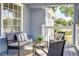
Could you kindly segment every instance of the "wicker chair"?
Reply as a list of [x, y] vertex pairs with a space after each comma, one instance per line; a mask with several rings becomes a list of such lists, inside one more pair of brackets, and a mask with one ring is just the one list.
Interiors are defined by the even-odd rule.
[[54, 39], [57, 40], [64, 40], [65, 38], [65, 32], [57, 32], [56, 34], [55, 32]]
[[65, 38], [65, 32], [59, 32], [58, 31], [59, 35], [60, 33], [62, 38], [60, 39], [64, 40]]
[[52, 44], [52, 41], [49, 45], [49, 48], [47, 52], [46, 49], [37, 49], [35, 50], [35, 54], [38, 56], [47, 56], [45, 55], [50, 56], [63, 56], [64, 50], [64, 48], [66, 40], [59, 40], [61, 41], [53, 42]]

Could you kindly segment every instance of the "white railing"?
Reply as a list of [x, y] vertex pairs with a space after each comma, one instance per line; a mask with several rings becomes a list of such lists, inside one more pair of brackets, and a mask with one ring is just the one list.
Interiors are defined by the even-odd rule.
[[54, 31], [53, 26], [48, 26], [42, 25], [42, 36], [44, 37], [45, 41], [48, 41], [49, 43], [49, 40], [53, 40], [54, 38]]

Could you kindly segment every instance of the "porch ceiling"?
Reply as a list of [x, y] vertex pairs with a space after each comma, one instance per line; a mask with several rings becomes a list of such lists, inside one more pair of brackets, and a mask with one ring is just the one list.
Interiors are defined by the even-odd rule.
[[[56, 4], [58, 3], [30, 3], [26, 4], [25, 2], [26, 6], [27, 4], [29, 8], [49, 8], [54, 7], [59, 5], [63, 5], [63, 3], [59, 4], [61, 3]], [[67, 5], [68, 5], [68, 4], [67, 3]]]
[[49, 3], [51, 4], [43, 3], [36, 3], [34, 4], [27, 4], [29, 8], [50, 8], [54, 6], [58, 6], [54, 4]]

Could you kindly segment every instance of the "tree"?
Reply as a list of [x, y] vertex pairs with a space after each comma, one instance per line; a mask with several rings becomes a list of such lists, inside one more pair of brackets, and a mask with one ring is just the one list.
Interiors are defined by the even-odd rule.
[[61, 7], [59, 8], [62, 14], [63, 13], [67, 18], [68, 16], [73, 17], [74, 10], [72, 5], [61, 5], [63, 6], [59, 6]]
[[67, 24], [66, 20], [62, 20], [62, 25], [64, 26], [68, 25]]
[[54, 22], [59, 25], [62, 24], [64, 26], [68, 25], [67, 24], [66, 20], [62, 18], [60, 18], [54, 21]]
[[70, 27], [73, 23], [72, 19], [70, 20], [68, 20], [68, 24]]
[[53, 21], [57, 24], [61, 24], [61, 20], [58, 19], [58, 20]]
[[62, 24], [62, 20], [64, 19], [60, 18], [58, 20], [57, 18], [54, 22], [57, 24]]

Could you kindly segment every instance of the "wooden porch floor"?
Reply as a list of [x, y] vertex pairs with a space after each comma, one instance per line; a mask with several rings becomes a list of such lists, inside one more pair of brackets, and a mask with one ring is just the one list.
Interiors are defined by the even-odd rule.
[[[78, 51], [74, 46], [70, 45], [66, 45], [64, 51], [64, 56], [79, 56], [79, 52]], [[9, 54], [7, 55], [7, 52], [6, 51], [2, 53], [0, 53], [0, 56], [10, 56], [16, 56], [15, 53], [16, 55], [16, 51], [14, 50], [9, 51]], [[31, 54], [30, 54], [31, 56], [33, 55]], [[26, 54], [26, 56], [27, 56], [27, 55]], [[28, 56], [29, 56], [29, 55], [28, 54]]]
[[78, 56], [78, 54], [79, 56], [78, 51], [74, 46], [70, 45], [66, 45], [64, 51], [64, 56]]

